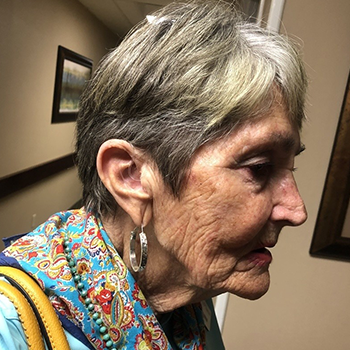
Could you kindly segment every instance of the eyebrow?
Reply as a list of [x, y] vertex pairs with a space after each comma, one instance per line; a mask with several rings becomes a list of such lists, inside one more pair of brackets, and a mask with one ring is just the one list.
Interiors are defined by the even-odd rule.
[[270, 143], [275, 146], [281, 147], [284, 151], [289, 152], [296, 148], [298, 149], [297, 150], [295, 154], [296, 156], [303, 152], [305, 149], [305, 145], [301, 142], [298, 148], [297, 147], [297, 142], [295, 138], [290, 135], [288, 135], [281, 133], [273, 133], [269, 138], [269, 143]]
[[305, 150], [305, 146], [300, 142], [299, 138], [297, 138], [292, 134], [288, 132], [275, 132], [271, 132], [263, 137], [265, 138], [256, 140], [256, 142], [245, 146], [241, 151], [235, 160], [238, 162], [245, 159], [246, 157], [272, 151], [272, 150], [279, 149], [287, 154], [294, 153], [294, 156], [297, 156]]

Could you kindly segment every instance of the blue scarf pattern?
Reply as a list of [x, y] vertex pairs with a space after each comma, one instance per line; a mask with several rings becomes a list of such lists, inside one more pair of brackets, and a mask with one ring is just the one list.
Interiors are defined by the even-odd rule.
[[[139, 287], [111, 242], [99, 219], [90, 213], [86, 213], [84, 209], [56, 213], [47, 221], [32, 232], [16, 241], [2, 253], [7, 257], [14, 258], [23, 270], [35, 278], [47, 295], [60, 317], [64, 327], [73, 334], [77, 333], [73, 328], [78, 328], [88, 339], [90, 348], [101, 350], [106, 348], [106, 343], [102, 340], [98, 326], [85, 306], [85, 301], [78, 291], [65, 255], [63, 243], [64, 239], [69, 239], [69, 247], [76, 263], [77, 268], [88, 297], [93, 301], [95, 312], [99, 313], [104, 323], [107, 327], [112, 341], [117, 349], [172, 350], [168, 339]], [[181, 321], [175, 324], [173, 337], [177, 348], [182, 349], [199, 350], [204, 349], [204, 326], [200, 307], [196, 305], [191, 305], [174, 311], [174, 319]]]

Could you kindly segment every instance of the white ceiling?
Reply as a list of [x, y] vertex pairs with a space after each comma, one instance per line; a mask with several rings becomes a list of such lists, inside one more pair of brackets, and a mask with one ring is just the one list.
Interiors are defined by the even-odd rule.
[[122, 37], [136, 24], [145, 18], [145, 16], [151, 13], [165, 5], [171, 2], [171, 0], [139, 0], [135, 1], [131, 0], [78, 0], [82, 4], [112, 31], [120, 37]]

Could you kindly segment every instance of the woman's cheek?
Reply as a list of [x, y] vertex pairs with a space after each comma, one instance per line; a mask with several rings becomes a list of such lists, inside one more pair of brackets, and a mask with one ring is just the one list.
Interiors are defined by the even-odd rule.
[[266, 201], [264, 196], [256, 196], [253, 200], [248, 203], [240, 213], [241, 214], [236, 215], [236, 221], [237, 221], [234, 225], [236, 232], [235, 241], [238, 246], [242, 246], [249, 243], [255, 239], [264, 228], [269, 219], [272, 210], [268, 200]]

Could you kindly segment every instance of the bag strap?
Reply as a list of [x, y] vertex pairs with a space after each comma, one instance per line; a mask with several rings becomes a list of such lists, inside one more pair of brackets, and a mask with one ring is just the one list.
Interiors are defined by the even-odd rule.
[[13, 304], [17, 312], [23, 328], [26, 337], [28, 348], [30, 350], [45, 350], [43, 341], [38, 322], [34, 313], [31, 307], [25, 297], [14, 287], [8, 283], [4, 281], [0, 281], [0, 293], [8, 298]]
[[63, 329], [54, 309], [51, 304], [48, 298], [35, 280], [23, 271], [9, 266], [0, 266], [0, 275], [5, 277], [10, 284], [0, 280], [0, 293], [5, 295], [14, 305], [18, 313], [20, 319], [22, 323], [24, 332], [27, 338], [29, 350], [46, 350], [42, 339], [44, 337], [48, 350], [69, 350], [70, 348]]

